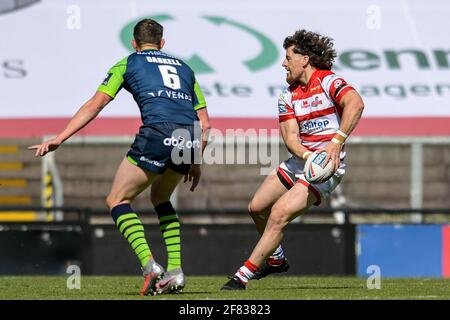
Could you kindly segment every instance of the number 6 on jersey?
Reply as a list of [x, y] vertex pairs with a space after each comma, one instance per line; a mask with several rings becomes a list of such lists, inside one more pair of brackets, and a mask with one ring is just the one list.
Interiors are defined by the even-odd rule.
[[179, 76], [178, 76], [176, 67], [164, 65], [159, 65], [158, 67], [162, 76], [163, 80], [165, 86], [174, 90], [180, 89], [181, 87]]

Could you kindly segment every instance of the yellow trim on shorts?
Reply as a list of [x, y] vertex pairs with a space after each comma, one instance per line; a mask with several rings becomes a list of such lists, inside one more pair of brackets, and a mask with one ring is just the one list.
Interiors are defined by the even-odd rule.
[[132, 158], [132, 157], [128, 155], [127, 158], [130, 163], [136, 166], [138, 165], [138, 162]]

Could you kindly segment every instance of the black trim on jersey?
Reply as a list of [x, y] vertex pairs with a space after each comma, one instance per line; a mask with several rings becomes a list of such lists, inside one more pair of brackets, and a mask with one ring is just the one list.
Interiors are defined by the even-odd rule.
[[336, 87], [335, 93], [333, 99], [336, 100], [337, 96], [338, 96], [340, 91], [345, 87], [348, 85], [348, 84], [344, 82], [345, 83], [342, 83], [337, 89]]

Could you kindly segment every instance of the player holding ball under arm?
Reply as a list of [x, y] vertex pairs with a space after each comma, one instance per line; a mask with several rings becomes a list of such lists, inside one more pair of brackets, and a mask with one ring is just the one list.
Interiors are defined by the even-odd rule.
[[[299, 30], [293, 35], [286, 38], [283, 45], [286, 52], [286, 57], [282, 65], [287, 71], [286, 79], [289, 86], [279, 97], [278, 104], [281, 133], [286, 146], [293, 156], [279, 165], [265, 180], [255, 194], [248, 207], [250, 213], [261, 236], [259, 241], [248, 259], [221, 289], [226, 290], [243, 290], [250, 279], [260, 279], [272, 273], [286, 272], [289, 266], [281, 245], [284, 227], [291, 221], [306, 211], [313, 205], [319, 205], [322, 199], [328, 197], [340, 182], [345, 172], [345, 162], [344, 142], [356, 126], [363, 112], [364, 104], [359, 94], [341, 77], [333, 73], [331, 69], [336, 53], [333, 47], [332, 39], [306, 30]], [[304, 161], [314, 152], [320, 153], [324, 151], [328, 154], [325, 163], [332, 161], [334, 165], [334, 174], [325, 182], [313, 185], [307, 182], [303, 173]]]

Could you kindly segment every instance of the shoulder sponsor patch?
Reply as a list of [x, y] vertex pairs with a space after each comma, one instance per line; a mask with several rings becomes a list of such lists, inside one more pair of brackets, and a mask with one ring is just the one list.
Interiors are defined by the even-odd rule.
[[105, 78], [102, 83], [103, 85], [107, 85], [109, 81], [112, 76], [112, 73], [108, 73], [106, 77]]
[[279, 113], [287, 113], [288, 111], [288, 109], [287, 109], [284, 101], [280, 99], [278, 102], [278, 107]]
[[335, 79], [333, 83], [334, 89], [330, 90], [330, 94], [331, 93], [334, 100], [336, 100], [341, 91], [345, 88], [349, 86], [345, 80], [341, 78]]
[[342, 85], [343, 81], [342, 79], [338, 79], [334, 81], [333, 84], [336, 89], [338, 88]]

